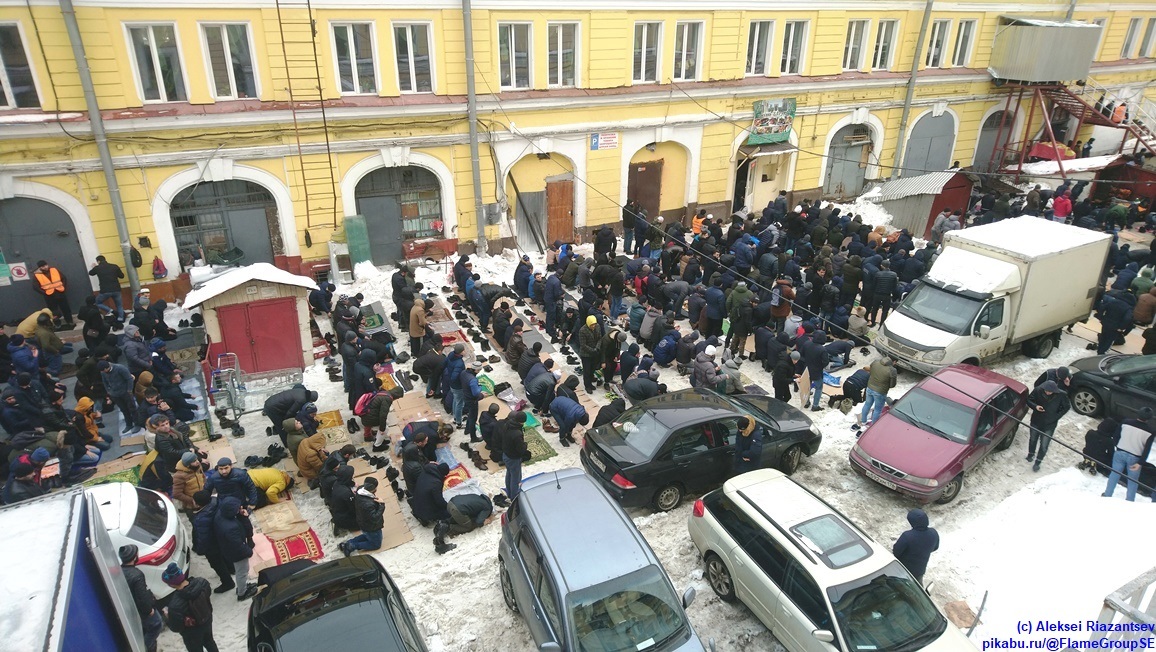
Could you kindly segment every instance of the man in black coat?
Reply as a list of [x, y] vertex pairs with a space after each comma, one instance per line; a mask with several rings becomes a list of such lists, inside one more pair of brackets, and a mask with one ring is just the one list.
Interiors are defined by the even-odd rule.
[[506, 421], [502, 430], [502, 460], [506, 468], [505, 483], [508, 500], [513, 501], [520, 491], [522, 463], [530, 459], [530, 453], [525, 443], [524, 430], [526, 416], [524, 412], [519, 411], [512, 414]]
[[96, 304], [102, 312], [111, 313], [112, 311], [105, 303], [108, 299], [112, 299], [116, 308], [116, 321], [123, 323], [125, 318], [120, 281], [125, 276], [119, 265], [108, 262], [104, 256], [96, 256], [96, 262], [89, 272], [89, 276], [95, 276], [98, 280], [99, 289], [96, 298]]
[[249, 517], [249, 513], [238, 499], [233, 497], [220, 498], [218, 509], [213, 522], [218, 547], [224, 560], [233, 564], [237, 601], [243, 601], [257, 594], [257, 584], [248, 582], [249, 572], [249, 559], [253, 553], [253, 527]]
[[263, 413], [272, 423], [272, 427], [267, 429], [267, 434], [278, 434], [284, 446], [286, 440], [286, 434], [282, 425], [285, 419], [295, 417], [305, 404], [317, 402], [318, 396], [317, 392], [308, 390], [304, 385], [298, 384], [289, 389], [270, 396], [265, 402], [263, 408]]
[[812, 411], [819, 411], [823, 385], [823, 374], [830, 360], [829, 355], [825, 348], [826, 340], [826, 334], [820, 330], [815, 330], [810, 340], [804, 342], [801, 348], [801, 355], [808, 371], [810, 380], [811, 406]]
[[939, 535], [935, 529], [929, 527], [929, 521], [925, 512], [920, 509], [913, 509], [908, 512], [907, 518], [912, 528], [902, 534], [893, 546], [893, 554], [915, 578], [918, 583], [923, 584], [923, 579], [931, 553], [937, 550], [939, 546]]
[[382, 543], [382, 531], [384, 527], [384, 503], [376, 498], [376, 492], [378, 485], [378, 480], [371, 476], [366, 478], [362, 486], [357, 489], [353, 496], [353, 504], [356, 517], [356, 526], [362, 530], [361, 534], [345, 542], [339, 543], [339, 550], [347, 557], [357, 550], [376, 550], [380, 548]]
[[[1027, 461], [1032, 461], [1034, 456], [1033, 470], [1038, 472], [1053, 437], [1056, 426], [1061, 418], [1071, 407], [1067, 396], [1054, 381], [1047, 380], [1029, 394], [1027, 401], [1028, 406], [1031, 411], [1030, 423], [1031, 429], [1028, 447]], [[1038, 441], [1038, 455], [1035, 454]]]
[[624, 398], [615, 398], [609, 405], [601, 407], [591, 427], [596, 428], [611, 422], [619, 417], [626, 409]]
[[334, 536], [338, 536], [348, 530], [359, 529], [356, 514], [354, 499], [355, 484], [353, 479], [354, 471], [353, 466], [345, 465], [337, 468], [334, 472], [334, 480], [330, 488], [326, 503], [331, 515]]
[[876, 321], [877, 309], [870, 310], [868, 316], [868, 324], [873, 327], [878, 323], [885, 321], [890, 311], [893, 293], [899, 282], [899, 276], [890, 269], [890, 262], [885, 260], [880, 263], [880, 270], [874, 276], [872, 289], [876, 307], [881, 310], [881, 317]]
[[144, 641], [147, 652], [156, 652], [157, 646], [157, 640], [163, 628], [163, 622], [159, 611], [155, 606], [156, 598], [148, 587], [144, 574], [136, 565], [138, 561], [138, 546], [131, 544], [120, 546], [118, 551], [123, 575], [128, 585], [135, 606], [141, 621]]
[[217, 574], [221, 583], [213, 592], [220, 594], [235, 589], [233, 577], [233, 566], [222, 557], [216, 538], [214, 521], [218, 508], [218, 502], [208, 490], [194, 492], [193, 497], [196, 510], [191, 516], [192, 530], [192, 548], [194, 552], [203, 556]]

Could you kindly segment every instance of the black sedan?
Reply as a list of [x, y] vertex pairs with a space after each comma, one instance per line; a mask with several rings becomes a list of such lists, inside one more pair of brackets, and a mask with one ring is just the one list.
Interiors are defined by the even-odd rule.
[[1069, 393], [1073, 407], [1080, 414], [1095, 417], [1111, 416], [1117, 419], [1135, 417], [1140, 408], [1146, 406], [1156, 406], [1156, 355], [1122, 355], [1118, 354], [1085, 358], [1072, 363], [1073, 372]]
[[355, 556], [322, 564], [274, 582], [254, 598], [249, 611], [248, 644], [249, 652], [314, 652], [332, 648], [338, 641], [343, 649], [395, 652], [429, 652], [413, 616], [393, 581], [381, 565], [372, 556]]
[[822, 438], [819, 431], [801, 411], [771, 397], [754, 395], [724, 396], [705, 389], [687, 389], [649, 399], [628, 410], [612, 423], [587, 431], [580, 456], [583, 467], [624, 507], [635, 507], [650, 504], [658, 511], [668, 511], [678, 506], [685, 494], [706, 491], [721, 485], [732, 473], [739, 418], [752, 416], [764, 429], [761, 466], [778, 468], [789, 475], [796, 470], [804, 454], [810, 456], [818, 450]]

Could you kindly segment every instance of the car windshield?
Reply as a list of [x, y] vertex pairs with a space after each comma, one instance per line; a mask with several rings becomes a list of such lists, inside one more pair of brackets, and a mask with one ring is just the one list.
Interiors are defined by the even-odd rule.
[[647, 459], [651, 458], [663, 443], [667, 434], [667, 428], [654, 417], [653, 413], [641, 408], [634, 408], [624, 413], [610, 424], [614, 432], [631, 448], [640, 453], [643, 458]]
[[568, 604], [575, 637], [581, 650], [587, 652], [643, 651], [658, 648], [684, 631], [686, 623], [679, 601], [674, 594], [661, 568], [653, 565], [614, 579], [568, 595]]
[[910, 292], [897, 309], [902, 314], [932, 326], [940, 330], [960, 335], [966, 334], [983, 304], [981, 300], [973, 299], [947, 291], [926, 283], [920, 283]]
[[339, 639], [343, 648], [400, 652], [405, 649], [399, 641], [395, 623], [388, 613], [379, 592], [355, 591], [336, 602], [323, 603], [288, 620], [274, 628], [271, 632], [279, 652], [314, 652], [331, 646]]
[[1117, 356], [1106, 359], [1103, 364], [1104, 370], [1113, 374], [1117, 374], [1130, 373], [1136, 371], [1149, 371], [1156, 367], [1153, 363], [1153, 359], [1149, 356], [1143, 356], [1135, 355], [1133, 356]]
[[965, 444], [970, 442], [975, 411], [920, 388], [914, 388], [893, 405], [890, 413], [910, 424], [956, 443]]
[[851, 651], [876, 652], [910, 652], [924, 647], [943, 633], [948, 623], [932, 603], [924, 591], [899, 562], [895, 561], [874, 574], [864, 578], [828, 589], [828, 594], [844, 639]]
[[154, 492], [137, 487], [136, 491], [137, 495], [137, 512], [131, 527], [127, 533], [127, 538], [149, 545], [156, 543], [165, 533], [168, 527], [168, 511], [163, 499]]

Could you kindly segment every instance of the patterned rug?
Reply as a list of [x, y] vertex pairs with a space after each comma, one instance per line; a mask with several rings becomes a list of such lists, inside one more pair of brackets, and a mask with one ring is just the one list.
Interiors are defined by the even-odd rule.
[[207, 418], [202, 420], [188, 423], [190, 431], [190, 440], [194, 442], [203, 441], [207, 441], [210, 433], [210, 426], [207, 422]]
[[443, 482], [443, 490], [450, 489], [467, 480], [471, 477], [469, 470], [463, 465], [459, 465], [448, 473]]
[[531, 460], [524, 464], [531, 465], [544, 460], [548, 459], [557, 455], [557, 451], [549, 444], [537, 430], [528, 429], [524, 431], [525, 445], [532, 455]]
[[307, 532], [292, 535], [283, 539], [270, 539], [277, 561], [278, 565], [301, 559], [315, 560], [321, 558], [325, 555], [317, 535], [311, 528]]
[[132, 467], [100, 477], [95, 477], [83, 483], [83, 486], [89, 487], [107, 483], [120, 482], [127, 482], [133, 485], [138, 485], [140, 481], [140, 466], [132, 466]]
[[320, 431], [325, 435], [326, 441], [326, 450], [331, 451], [335, 451], [352, 442], [351, 436], [345, 426], [341, 425], [325, 428], [323, 423]]
[[172, 351], [167, 351], [170, 360], [175, 363], [181, 363], [191, 361], [197, 361], [199, 347], [191, 347]]
[[344, 425], [344, 421], [342, 418], [339, 409], [317, 414], [316, 417], [319, 423], [319, 429], [325, 429]]

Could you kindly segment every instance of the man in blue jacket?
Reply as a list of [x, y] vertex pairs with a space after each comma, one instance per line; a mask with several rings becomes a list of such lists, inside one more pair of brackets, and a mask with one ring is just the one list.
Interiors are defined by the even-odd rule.
[[706, 301], [705, 312], [707, 324], [701, 332], [706, 338], [712, 335], [718, 336], [722, 335], [722, 322], [727, 313], [726, 306], [726, 296], [717, 280], [716, 283], [706, 290], [705, 297]]
[[452, 412], [454, 419], [455, 426], [460, 428], [462, 417], [462, 411], [464, 407], [464, 397], [461, 393], [459, 378], [465, 367], [463, 356], [465, 349], [465, 344], [457, 343], [447, 355], [442, 375], [442, 383], [443, 405], [448, 404], [447, 410]]
[[218, 502], [209, 491], [203, 490], [194, 493], [193, 498], [197, 510], [191, 515], [192, 531], [192, 548], [195, 553], [204, 556], [221, 581], [221, 585], [214, 589], [214, 593], [221, 594], [234, 589], [236, 585], [233, 578], [233, 565], [226, 561], [221, 554], [214, 527], [214, 521], [218, 508]]
[[97, 364], [97, 369], [101, 374], [102, 381], [107, 395], [120, 411], [125, 422], [123, 433], [130, 433], [139, 427], [135, 422], [137, 411], [136, 403], [133, 394], [134, 382], [132, 374], [127, 367], [104, 360], [100, 360]]
[[231, 496], [219, 499], [219, 506], [213, 522], [218, 547], [224, 560], [233, 564], [237, 601], [243, 601], [257, 594], [257, 584], [248, 582], [249, 570], [249, 559], [253, 553], [253, 527], [249, 517], [249, 510], [245, 509], [241, 500]]
[[925, 512], [920, 509], [913, 509], [908, 512], [907, 518], [912, 528], [902, 534], [893, 546], [893, 554], [915, 578], [918, 583], [922, 584], [931, 553], [937, 550], [939, 546], [939, 535], [935, 529], [929, 527], [929, 520]]
[[232, 460], [227, 457], [223, 457], [218, 460], [215, 470], [207, 475], [203, 489], [211, 492], [215, 489], [219, 499], [234, 498], [242, 505], [254, 510], [258, 500], [258, 490], [246, 470], [241, 468], [234, 468]]
[[483, 441], [476, 433], [476, 425], [480, 399], [484, 397], [477, 380], [476, 375], [482, 369], [483, 365], [479, 360], [475, 360], [470, 367], [464, 370], [459, 377], [459, 381], [464, 403], [464, 433], [469, 436], [472, 443]]
[[560, 269], [555, 269], [554, 273], [546, 280], [543, 299], [543, 309], [545, 313], [545, 324], [546, 332], [553, 342], [558, 342], [556, 324], [561, 307], [561, 303], [563, 298], [562, 273]]
[[589, 417], [584, 407], [576, 401], [566, 396], [556, 396], [550, 404], [550, 412], [558, 422], [560, 443], [565, 447], [569, 447], [571, 443], [576, 443], [572, 433], [577, 424], [585, 426], [589, 423]]
[[529, 255], [523, 255], [516, 268], [513, 278], [513, 282], [515, 290], [519, 296], [526, 298], [530, 296], [529, 287], [533, 273], [533, 267], [530, 261]]

